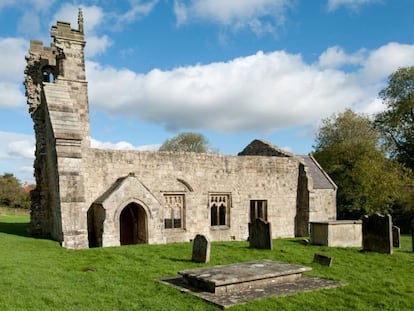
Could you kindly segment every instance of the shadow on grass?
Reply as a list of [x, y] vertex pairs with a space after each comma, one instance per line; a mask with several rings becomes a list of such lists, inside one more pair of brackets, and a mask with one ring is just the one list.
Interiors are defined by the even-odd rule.
[[192, 262], [192, 260], [190, 259], [175, 258], [171, 257], [162, 256], [159, 258], [164, 259], [165, 259], [175, 262]]
[[309, 239], [307, 238], [295, 238], [297, 239], [288, 240], [288, 242], [298, 244], [304, 245], [305, 246], [310, 245]]
[[0, 232], [10, 234], [26, 237], [29, 237], [29, 235], [27, 231], [28, 223], [14, 223], [4, 222], [0, 222]]

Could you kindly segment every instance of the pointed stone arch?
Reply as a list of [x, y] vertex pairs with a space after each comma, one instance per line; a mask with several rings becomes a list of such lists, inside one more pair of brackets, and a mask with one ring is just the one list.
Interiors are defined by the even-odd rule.
[[145, 211], [141, 205], [134, 203], [130, 203], [122, 209], [119, 217], [120, 243], [122, 245], [139, 244], [143, 244], [148, 243], [147, 215]]
[[148, 224], [151, 223], [152, 214], [146, 204], [140, 200], [133, 198], [121, 203], [116, 210], [113, 216], [113, 222], [115, 225], [115, 229], [119, 234], [119, 241], [120, 245], [139, 244], [147, 244], [149, 236], [148, 231]]

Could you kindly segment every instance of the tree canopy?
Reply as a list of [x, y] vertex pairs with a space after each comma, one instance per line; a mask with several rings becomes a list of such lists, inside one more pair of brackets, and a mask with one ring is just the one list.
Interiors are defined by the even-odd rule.
[[202, 153], [206, 153], [210, 151], [209, 143], [205, 137], [201, 134], [189, 132], [184, 132], [186, 133], [181, 133], [174, 137], [165, 141], [160, 148], [159, 151], [189, 152]]
[[315, 150], [313, 155], [335, 182], [338, 186], [337, 200], [338, 212], [338, 218], [344, 218], [353, 217], [357, 218], [365, 214], [371, 214], [377, 212], [389, 212], [392, 207], [400, 196], [400, 191], [404, 185], [407, 176], [401, 165], [386, 156], [385, 150], [380, 147], [380, 134], [367, 116], [357, 114], [348, 109], [344, 112], [330, 118], [324, 119], [316, 138]]
[[20, 182], [13, 174], [9, 173], [4, 173], [6, 174], [0, 175], [0, 204], [7, 207], [18, 208], [30, 208], [30, 198], [29, 193], [25, 192]]
[[414, 170], [414, 67], [400, 68], [389, 77], [388, 85], [378, 94], [386, 106], [386, 110], [380, 113], [376, 116], [375, 125], [383, 134], [391, 155], [406, 166]]

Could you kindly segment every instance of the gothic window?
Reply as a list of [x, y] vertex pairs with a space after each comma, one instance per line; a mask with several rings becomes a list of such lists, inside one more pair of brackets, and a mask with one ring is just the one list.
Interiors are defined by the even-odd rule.
[[44, 66], [42, 69], [42, 76], [43, 82], [54, 82], [54, 78], [53, 69], [51, 66]]
[[184, 216], [184, 210], [185, 206], [184, 201], [184, 194], [167, 194], [163, 196], [165, 201], [164, 222], [165, 229], [183, 228], [184, 226], [183, 222]]
[[211, 226], [222, 226], [229, 225], [230, 203], [230, 194], [211, 194], [209, 197], [210, 216], [211, 222]]
[[254, 220], [259, 218], [263, 220], [267, 221], [267, 200], [251, 200], [250, 203], [250, 222], [253, 222]]

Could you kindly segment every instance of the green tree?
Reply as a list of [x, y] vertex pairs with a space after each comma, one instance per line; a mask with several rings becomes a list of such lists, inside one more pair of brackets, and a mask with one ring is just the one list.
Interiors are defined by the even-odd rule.
[[384, 136], [387, 146], [392, 157], [403, 163], [408, 167], [414, 170], [414, 67], [400, 68], [389, 77], [388, 85], [378, 94], [386, 106], [386, 110], [380, 113], [376, 117], [375, 124]]
[[4, 173], [6, 174], [0, 175], [0, 205], [15, 208], [30, 208], [30, 198], [29, 194], [25, 192], [20, 182], [13, 174], [9, 173]]
[[337, 200], [338, 212], [338, 218], [344, 218], [353, 217], [358, 218], [365, 214], [390, 212], [396, 201], [400, 196], [400, 191], [407, 181], [406, 173], [396, 161], [387, 158], [385, 151], [380, 146], [380, 133], [374, 128], [373, 124], [367, 116], [356, 114], [351, 110], [347, 110], [330, 118], [324, 119], [316, 138], [315, 150], [313, 155], [338, 186]]
[[174, 137], [170, 139], [166, 140], [160, 148], [159, 151], [190, 152], [201, 153], [205, 153], [210, 152], [209, 144], [206, 138], [201, 134], [189, 132], [184, 132], [186, 133], [181, 133]]

